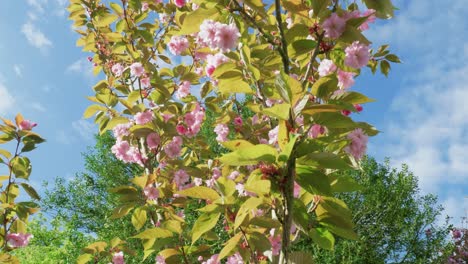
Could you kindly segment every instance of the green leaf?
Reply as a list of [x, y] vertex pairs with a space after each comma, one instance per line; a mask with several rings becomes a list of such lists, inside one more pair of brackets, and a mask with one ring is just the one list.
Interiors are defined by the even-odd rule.
[[391, 68], [390, 63], [387, 61], [386, 60], [382, 60], [380, 63], [380, 67], [381, 73], [385, 75], [387, 78], [389, 73], [389, 72]]
[[255, 197], [251, 197], [245, 201], [240, 207], [238, 211], [235, 219], [234, 228], [236, 229], [243, 223], [245, 219], [249, 214], [250, 211], [258, 208], [263, 202], [264, 201], [260, 198]]
[[226, 94], [236, 93], [253, 94], [254, 91], [252, 89], [248, 83], [244, 81], [242, 77], [233, 77], [235, 78], [224, 79], [220, 79], [218, 83], [218, 88], [221, 93]]
[[219, 160], [226, 165], [239, 166], [246, 165], [254, 165], [261, 161], [272, 163], [276, 162], [276, 157], [277, 153], [276, 149], [271, 146], [263, 144], [258, 144], [260, 145], [256, 145], [249, 147], [243, 148], [227, 154], [224, 154]]
[[351, 168], [349, 164], [345, 162], [345, 161], [335, 154], [326, 152], [314, 152], [306, 155], [298, 159], [297, 163], [299, 164], [312, 166], [317, 168], [321, 168], [346, 170]]
[[233, 141], [228, 141], [220, 143], [224, 146], [224, 147], [232, 151], [248, 147], [251, 147], [255, 145], [249, 142], [250, 141], [242, 140], [231, 140]]
[[90, 254], [83, 254], [79, 256], [76, 261], [77, 261], [77, 264], [85, 264], [92, 260], [93, 256]]
[[277, 75], [275, 79], [275, 87], [278, 92], [286, 103], [291, 103], [292, 96], [292, 92], [291, 88], [289, 84], [289, 80], [291, 77], [287, 75], [282, 71]]
[[329, 179], [325, 174], [318, 170], [314, 170], [313, 168], [306, 166], [297, 165], [296, 170], [296, 181], [303, 189], [312, 194], [325, 195], [331, 195], [331, 189]]
[[215, 20], [220, 14], [219, 9], [215, 8], [213, 4], [201, 4], [199, 8], [196, 10], [187, 14], [184, 19], [181, 29], [176, 33], [179, 35], [187, 35], [201, 31], [200, 30], [200, 26], [204, 20], [209, 19]]
[[393, 54], [389, 54], [385, 56], [385, 59], [392, 62], [397, 63], [401, 63], [401, 61], [398, 56], [397, 56]]
[[327, 98], [332, 95], [334, 91], [338, 90], [338, 81], [336, 77], [334, 76], [327, 76], [321, 78], [314, 83], [311, 90], [312, 94], [320, 98]]
[[372, 43], [364, 36], [360, 30], [355, 27], [351, 25], [347, 24], [346, 28], [342, 35], [339, 38], [339, 40], [344, 42], [347, 43], [353, 43], [354, 41], [358, 41], [363, 44], [368, 45]]
[[112, 2], [110, 4], [111, 9], [117, 14], [119, 15], [123, 15], [124, 12], [122, 7], [119, 4]]
[[219, 219], [221, 213], [216, 213], [212, 214], [202, 214], [196, 221], [192, 229], [192, 245], [205, 233], [209, 231], [214, 228]]
[[112, 14], [106, 13], [106, 14], [99, 16], [98, 15], [95, 19], [94, 25], [98, 27], [105, 27], [109, 25], [119, 18], [118, 17], [118, 16], [114, 14]]
[[309, 228], [309, 215], [307, 211], [307, 209], [302, 201], [298, 199], [294, 199], [292, 214], [293, 214], [293, 221], [300, 230], [304, 232], [308, 232]]
[[15, 157], [11, 162], [12, 167], [12, 171], [16, 176], [18, 178], [28, 179], [32, 170], [29, 159], [26, 157]]
[[141, 229], [145, 224], [147, 219], [147, 213], [145, 209], [141, 207], [137, 208], [136, 208], [133, 213], [131, 219], [131, 221], [133, 225], [137, 231]]
[[174, 234], [170, 231], [162, 228], [154, 227], [156, 228], [147, 229], [137, 235], [136, 235], [131, 238], [148, 239], [166, 238], [174, 236], [172, 235]]
[[314, 50], [317, 44], [315, 41], [307, 39], [301, 39], [294, 42], [290, 45], [289, 44], [288, 51], [288, 52], [291, 57], [301, 56], [300, 55], [308, 53]]
[[30, 185], [26, 183], [20, 183], [20, 184], [29, 196], [34, 199], [39, 200], [40, 200], [40, 198], [38, 194], [34, 188]]
[[292, 135], [288, 142], [284, 146], [281, 151], [278, 158], [279, 161], [286, 162], [289, 158], [292, 152], [295, 145], [296, 141], [298, 137], [297, 135]]
[[[325, 11], [329, 5], [331, 5], [331, 0], [310, 0], [313, 12], [313, 16], [316, 17], [322, 17], [321, 15], [323, 11]], [[323, 12], [325, 13], [327, 12]]]
[[375, 100], [368, 97], [360, 93], [352, 91], [348, 91], [340, 94], [334, 95], [331, 98], [331, 100], [335, 100], [346, 103], [351, 104], [362, 104], [370, 102], [374, 102]]
[[281, 223], [277, 220], [271, 218], [269, 217], [259, 216], [251, 219], [249, 224], [252, 225], [253, 225], [266, 228], [277, 228], [281, 226]]
[[345, 175], [341, 175], [339, 176], [335, 176], [331, 178], [331, 191], [335, 193], [342, 192], [350, 192], [359, 191], [363, 189], [363, 187], [356, 182], [351, 176]]
[[328, 112], [322, 112], [313, 115], [314, 123], [324, 126], [328, 128], [354, 128], [356, 125], [351, 118], [345, 116], [340, 113]]
[[392, 0], [364, 0], [364, 2], [367, 7], [367, 8], [376, 10], [376, 16], [379, 18], [387, 19], [393, 17], [394, 15], [394, 9], [395, 9], [391, 1]]
[[220, 252], [218, 258], [218, 260], [221, 260], [232, 253], [233, 253], [234, 250], [239, 243], [239, 242], [242, 237], [242, 233], [237, 233], [236, 235], [232, 237], [228, 240], [223, 248]]
[[287, 120], [289, 119], [290, 111], [290, 105], [286, 103], [282, 103], [284, 104], [276, 104], [271, 107], [267, 108], [264, 108], [262, 112], [267, 115], [271, 117], [275, 117], [280, 119], [283, 120]]
[[335, 241], [334, 237], [327, 229], [319, 227], [311, 230], [310, 229], [309, 235], [312, 239], [314, 243], [315, 243], [320, 247], [324, 249], [331, 250], [333, 250]]
[[271, 250], [271, 244], [267, 237], [263, 234], [258, 232], [253, 232], [249, 234], [248, 233], [247, 238], [249, 243], [253, 248], [254, 250], [262, 252], [269, 250]]
[[189, 188], [180, 191], [176, 193], [183, 196], [188, 196], [188, 197], [206, 200], [214, 201], [221, 197], [219, 195], [217, 192], [210, 188], [202, 186], [196, 186]]

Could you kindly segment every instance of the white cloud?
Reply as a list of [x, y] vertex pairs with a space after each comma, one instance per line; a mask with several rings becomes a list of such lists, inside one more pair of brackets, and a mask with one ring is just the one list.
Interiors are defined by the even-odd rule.
[[44, 13], [46, 8], [47, 2], [49, 1], [45, 0], [27, 0], [27, 4], [31, 6], [33, 8], [34, 12], [40, 13]]
[[76, 73], [81, 74], [87, 78], [90, 79], [94, 77], [92, 65], [93, 64], [83, 58], [76, 61], [67, 67], [66, 72], [69, 73]]
[[23, 66], [21, 65], [15, 64], [13, 67], [15, 73], [18, 77], [22, 77], [22, 70]]
[[85, 140], [92, 140], [93, 138], [93, 136], [96, 132], [96, 126], [92, 123], [85, 120], [79, 120], [72, 122], [72, 126], [75, 131]]
[[48, 48], [52, 47], [53, 45], [51, 41], [33, 24], [30, 22], [28, 22], [23, 25], [21, 30], [23, 34], [24, 34], [28, 41], [31, 45], [44, 51]]
[[41, 104], [37, 102], [34, 102], [29, 105], [32, 109], [33, 109], [40, 112], [46, 112], [46, 108]]
[[409, 1], [397, 0], [395, 4], [399, 8], [395, 20], [374, 28], [369, 34], [369, 39], [377, 39], [377, 44], [390, 43], [407, 64], [395, 67], [404, 67], [404, 77], [400, 91], [393, 100], [391, 120], [384, 129], [385, 145], [378, 148], [385, 151], [384, 155], [392, 157], [396, 166], [405, 162], [418, 177], [422, 191], [435, 193], [442, 197], [445, 213], [452, 217], [459, 218], [468, 205], [462, 201], [467, 194], [456, 189], [468, 187], [468, 66], [468, 29], [466, 21], [468, 14], [468, 7], [465, 0], [453, 0], [449, 2], [434, 0], [419, 0]]
[[12, 107], [15, 105], [15, 101], [14, 97], [10, 94], [7, 88], [1, 83], [0, 84], [0, 115], [4, 115], [10, 112]]
[[63, 130], [59, 130], [56, 132], [56, 136], [55, 138], [58, 142], [62, 144], [67, 145], [71, 144], [74, 140], [74, 138], [68, 133], [67, 133]]

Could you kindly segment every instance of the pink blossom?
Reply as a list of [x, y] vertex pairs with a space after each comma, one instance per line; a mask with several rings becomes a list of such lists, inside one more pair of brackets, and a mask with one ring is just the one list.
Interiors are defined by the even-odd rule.
[[182, 142], [182, 138], [178, 136], [177, 136], [173, 138], [173, 140], [164, 147], [164, 150], [166, 154], [169, 158], [175, 158], [179, 156], [180, 154]]
[[184, 134], [189, 138], [194, 136], [198, 134], [200, 130], [205, 116], [205, 112], [203, 108], [202, 108], [197, 104], [195, 108], [192, 112], [187, 113], [184, 118], [184, 120], [187, 126], [187, 130]]
[[209, 54], [208, 56], [207, 54], [207, 63], [205, 71], [208, 76], [211, 76], [214, 71], [217, 67], [223, 63], [228, 62], [229, 60], [226, 56], [221, 53], [218, 53], [214, 55]]
[[194, 71], [195, 73], [196, 74], [200, 76], [203, 74], [203, 68], [201, 67], [197, 67], [197, 69], [196, 67]]
[[240, 172], [236, 171], [233, 171], [233, 173], [232, 171], [228, 177], [229, 179], [234, 180], [240, 175]]
[[318, 69], [319, 76], [325, 76], [330, 74], [336, 71], [337, 68], [333, 61], [326, 59], [325, 59], [321, 61], [319, 66]]
[[366, 21], [362, 24], [359, 26], [359, 30], [364, 31], [368, 29], [369, 29], [369, 23], [374, 23], [376, 19], [375, 12], [375, 10], [373, 9], [369, 9], [365, 11], [359, 16], [364, 17], [368, 17]]
[[160, 13], [159, 16], [159, 20], [163, 23], [168, 23], [170, 18], [170, 15], [165, 13]]
[[222, 173], [220, 169], [218, 168], [220, 167], [214, 167], [212, 170], [212, 178], [216, 180], [221, 177]]
[[118, 251], [120, 252], [117, 252], [113, 254], [112, 263], [115, 264], [125, 264], [124, 257], [124, 255], [122, 251]]
[[176, 126], [176, 130], [179, 135], [185, 135], [187, 133], [187, 129], [183, 124], [179, 124]]
[[19, 125], [19, 128], [22, 130], [32, 130], [36, 125], [37, 127], [37, 123], [32, 122], [29, 120], [22, 120]]
[[161, 116], [163, 119], [166, 124], [173, 116], [174, 118], [174, 114], [168, 113], [162, 113]]
[[236, 187], [237, 192], [238, 190], [238, 195], [241, 196], [246, 196], [246, 193], [245, 188], [243, 183], [237, 183], [235, 189]]
[[345, 64], [348, 66], [358, 69], [362, 67], [366, 66], [370, 58], [369, 46], [362, 44], [361, 44], [357, 41], [355, 41], [349, 46], [345, 49], [346, 56], [345, 59]]
[[190, 94], [190, 85], [191, 85], [189, 81], [183, 81], [179, 86], [177, 90], [177, 97], [180, 99], [184, 98]]
[[239, 252], [236, 252], [236, 253], [228, 258], [227, 259], [226, 264], [244, 264], [243, 258], [242, 257]]
[[159, 255], [157, 255], [156, 259], [156, 263], [154, 264], [166, 264], [165, 259], [163, 256]]
[[189, 46], [189, 42], [188, 41], [185, 37], [181, 36], [172, 36], [169, 43], [168, 42], [168, 47], [171, 53], [175, 55], [179, 55], [185, 51]]
[[346, 152], [350, 154], [356, 159], [361, 159], [364, 155], [366, 152], [367, 147], [368, 137], [363, 131], [361, 128], [358, 128], [353, 131], [347, 135], [347, 138], [351, 140], [351, 142], [345, 149]]
[[198, 41], [202, 43], [199, 44], [210, 46], [209, 47], [215, 48], [216, 44], [214, 40], [216, 35], [217, 29], [217, 22], [216, 22], [212, 20], [204, 20], [200, 26], [200, 31], [198, 34]]
[[275, 256], [279, 255], [281, 248], [281, 235], [276, 235], [275, 237], [275, 229], [271, 229], [270, 233], [270, 237], [268, 238], [271, 244], [272, 248], [272, 255]]
[[344, 110], [342, 110], [341, 113], [345, 116], [349, 116], [351, 113], [351, 111], [346, 109]]
[[363, 109], [363, 107], [359, 104], [355, 104], [354, 107], [355, 108], [357, 112], [361, 112]]
[[311, 138], [316, 138], [320, 135], [324, 134], [325, 132], [325, 128], [318, 124], [314, 124], [309, 131], [308, 136]]
[[265, 104], [269, 107], [270, 107], [276, 104], [280, 104], [283, 103], [283, 100], [279, 99], [274, 99], [268, 98], [265, 102]]
[[141, 166], [143, 166], [143, 162], [147, 159], [146, 158], [142, 156], [138, 149], [133, 146], [130, 146], [130, 145], [127, 141], [118, 139], [114, 145], [113, 147], [112, 145], [111, 151], [116, 157], [118, 159], [126, 163], [136, 163], [140, 165]]
[[125, 69], [120, 63], [117, 63], [113, 65], [111, 69], [112, 73], [117, 77], [121, 76]]
[[325, 31], [325, 37], [333, 38], [337, 38], [340, 37], [345, 30], [346, 26], [346, 20], [340, 17], [335, 13], [333, 13], [330, 17], [325, 20], [323, 24], [323, 28]]
[[183, 186], [184, 185], [190, 180], [190, 176], [188, 175], [186, 171], [181, 169], [174, 173], [174, 181], [177, 187]]
[[156, 188], [152, 186], [146, 186], [143, 191], [145, 196], [146, 196], [146, 199], [151, 200], [157, 200], [159, 197], [159, 190]]
[[223, 142], [227, 141], [227, 137], [229, 133], [229, 127], [225, 124], [217, 124], [214, 130], [214, 131], [217, 135], [216, 140], [219, 142]]
[[289, 17], [285, 19], [285, 21], [287, 25], [287, 29], [289, 29], [294, 25], [293, 22], [292, 18], [290, 17]]
[[137, 113], [135, 116], [135, 123], [138, 125], [144, 125], [152, 121], [154, 117], [154, 115], [153, 111], [149, 110], [145, 110], [147, 111]]
[[146, 138], [147, 146], [151, 149], [156, 149], [160, 144], [160, 137], [158, 133], [154, 132], [153, 132], [149, 134], [148, 135]]
[[135, 63], [134, 63], [130, 66], [130, 70], [132, 75], [138, 77], [142, 76], [145, 72], [145, 71], [141, 63], [137, 62]]
[[244, 124], [243, 123], [242, 117], [238, 116], [239, 117], [234, 118], [234, 125], [240, 127]]
[[452, 232], [452, 237], [455, 239], [460, 239], [462, 236], [462, 234], [460, 230], [458, 229], [453, 229]]
[[216, 22], [212, 20], [205, 20], [200, 26], [200, 31], [198, 35], [198, 42], [202, 45], [208, 46], [212, 49], [218, 49], [223, 52], [229, 51], [237, 46], [238, 39], [240, 36], [239, 30], [237, 28], [233, 23], [229, 25]]
[[192, 10], [194, 11], [198, 9], [199, 7], [199, 5], [195, 3], [192, 3]]
[[186, 0], [174, 0], [175, 5], [180, 8], [184, 6], [186, 4]]
[[296, 183], [298, 182], [294, 182], [294, 187], [293, 196], [296, 198], [298, 198], [300, 194], [301, 188], [299, 184]]
[[218, 260], [218, 256], [220, 255], [216, 254], [212, 256], [206, 261], [202, 262], [202, 264], [218, 264], [222, 263]]
[[201, 186], [203, 184], [203, 180], [201, 178], [195, 177], [193, 180], [194, 184], [197, 186]]
[[132, 122], [128, 122], [130, 123], [120, 124], [116, 125], [113, 129], [113, 133], [114, 137], [118, 139], [118, 138], [122, 138], [123, 136], [127, 136], [130, 134], [129, 130], [133, 125], [133, 123]]
[[143, 2], [142, 5], [142, 9], [141, 7], [142, 12], [144, 12], [148, 10], [149, 8], [149, 4], [147, 2]]
[[144, 77], [146, 78], [141, 78], [140, 81], [143, 88], [149, 88], [151, 87], [150, 78], [148, 77]]
[[240, 36], [239, 30], [237, 28], [234, 24], [227, 25], [225, 24], [220, 24], [218, 23], [216, 32], [214, 40], [216, 44], [216, 47], [220, 49], [222, 52], [226, 52], [230, 50], [231, 49], [236, 48], [238, 40]]
[[32, 234], [22, 233], [10, 233], [6, 235], [7, 244], [8, 243], [11, 247], [15, 248], [24, 247], [28, 245], [31, 238], [33, 238], [33, 236]]
[[278, 142], [278, 138], [279, 126], [276, 126], [276, 127], [269, 131], [268, 133], [269, 139], [268, 143], [274, 145], [276, 145]]
[[338, 81], [338, 85], [340, 88], [341, 89], [346, 89], [354, 85], [354, 78], [353, 80], [354, 73], [350, 72], [346, 72], [341, 70], [338, 70], [338, 75], [337, 73]]

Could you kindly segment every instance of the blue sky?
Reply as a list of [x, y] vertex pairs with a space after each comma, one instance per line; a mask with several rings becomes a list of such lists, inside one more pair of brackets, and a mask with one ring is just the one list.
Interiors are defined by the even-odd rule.
[[[392, 157], [392, 165], [399, 166], [405, 162], [419, 178], [422, 191], [437, 194], [448, 215], [455, 217], [456, 224], [468, 207], [468, 170], [468, 73], [468, 7], [465, 0], [440, 1], [436, 0], [395, 0], [395, 5], [399, 8], [394, 19], [377, 23], [366, 34], [374, 43], [374, 47], [387, 43], [391, 45], [391, 50], [400, 56], [404, 64], [394, 65], [388, 79], [380, 75], [372, 76], [367, 70], [357, 81], [354, 89], [378, 100], [365, 106], [365, 111], [358, 118], [370, 122], [383, 132], [370, 140], [369, 154], [381, 160], [385, 157]], [[93, 144], [93, 133], [98, 129], [90, 121], [81, 119], [82, 113], [89, 103], [85, 97], [92, 94], [91, 87], [98, 79], [91, 74], [92, 65], [86, 61], [86, 54], [74, 45], [78, 36], [71, 28], [71, 22], [67, 20], [65, 10], [68, 0], [21, 0], [17, 1], [6, 1], [0, 11], [0, 115], [11, 118], [20, 111], [26, 118], [39, 122], [37, 129], [48, 141], [31, 154], [33, 169], [32, 182], [38, 188], [43, 180], [52, 181], [56, 176], [69, 177], [83, 169], [83, 160], [80, 153]]]

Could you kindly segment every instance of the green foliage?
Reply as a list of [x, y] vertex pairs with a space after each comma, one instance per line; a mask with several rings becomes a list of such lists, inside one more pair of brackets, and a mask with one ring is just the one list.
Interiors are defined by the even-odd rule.
[[[445, 240], [449, 227], [438, 226], [436, 219], [440, 216], [442, 209], [434, 195], [420, 195], [417, 179], [405, 165], [400, 171], [390, 167], [388, 161], [381, 165], [371, 158], [367, 158], [362, 165], [362, 171], [348, 171], [339, 177], [347, 176], [355, 180], [361, 187], [359, 192], [338, 194], [338, 197], [346, 202], [353, 215], [353, 220], [356, 224], [356, 230], [359, 236], [357, 241], [351, 241], [337, 238], [334, 251], [321, 250], [316, 244], [311, 247], [308, 239], [300, 241], [295, 246], [308, 251], [314, 256], [315, 263], [409, 263], [437, 263], [438, 255], [447, 245]], [[320, 245], [323, 238], [318, 237], [319, 232], [314, 232], [313, 241]], [[430, 236], [426, 235], [426, 230], [430, 230]]]

